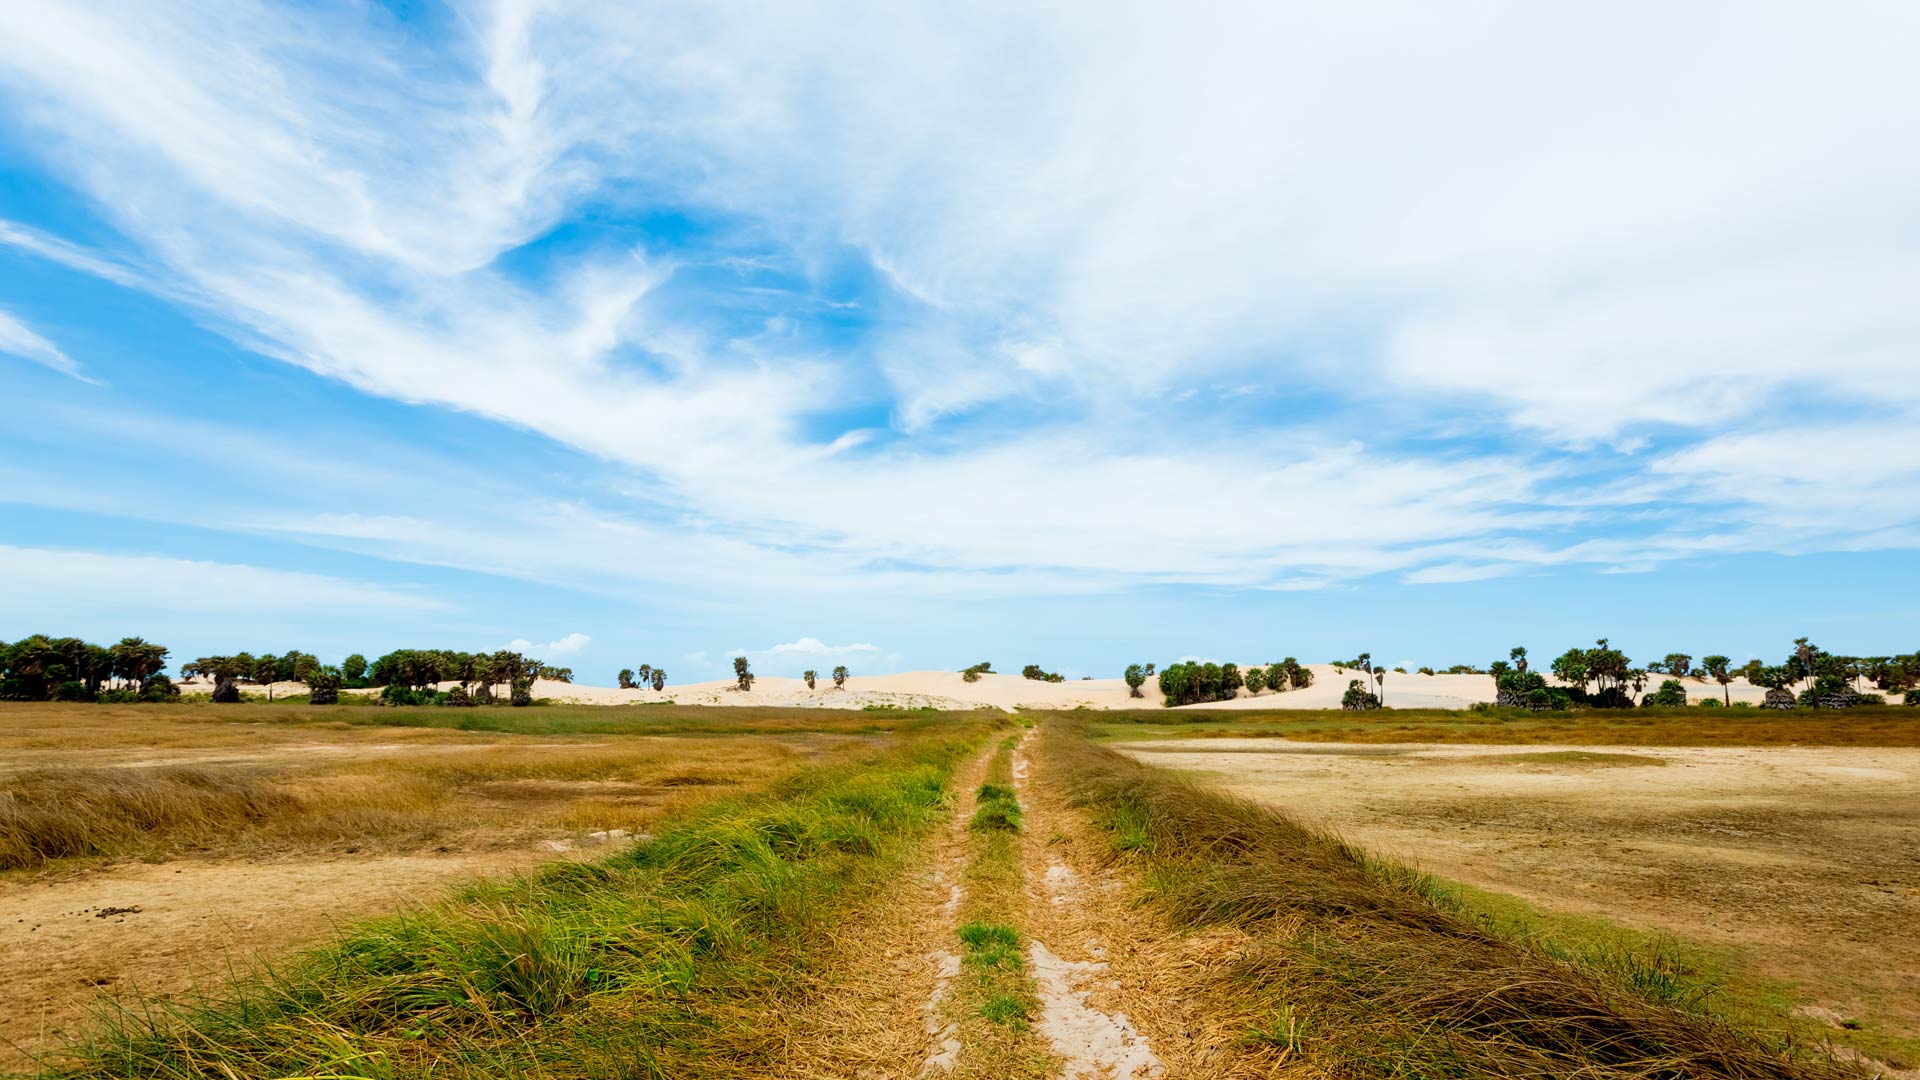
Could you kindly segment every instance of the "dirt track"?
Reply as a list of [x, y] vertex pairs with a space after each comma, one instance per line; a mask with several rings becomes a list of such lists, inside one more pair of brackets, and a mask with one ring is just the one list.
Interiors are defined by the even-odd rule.
[[1507, 747], [1474, 746], [1290, 744], [1271, 739], [1117, 744], [1152, 764], [1204, 772], [1231, 790], [1322, 823], [1367, 846], [1446, 877], [1524, 897], [1550, 909], [1595, 915], [1742, 951], [1760, 975], [1798, 983], [1809, 1002], [1835, 1020], [1865, 1018], [1892, 1035], [1920, 1037], [1920, 751], [1910, 749]]

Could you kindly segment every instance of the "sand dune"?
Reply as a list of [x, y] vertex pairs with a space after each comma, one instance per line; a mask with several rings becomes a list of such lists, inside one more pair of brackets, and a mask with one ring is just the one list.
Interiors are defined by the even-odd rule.
[[[959, 672], [922, 671], [850, 678], [845, 689], [835, 689], [827, 679], [810, 691], [801, 679], [775, 676], [757, 677], [753, 691], [740, 692], [731, 679], [669, 686], [664, 691], [632, 690], [540, 680], [533, 689], [536, 697], [572, 704], [609, 705], [673, 702], [684, 705], [810, 707], [856, 709], [869, 705], [910, 708], [968, 709], [973, 708], [1100, 709], [1163, 708], [1155, 679], [1148, 678], [1141, 698], [1131, 698], [1123, 680], [1115, 678], [1046, 683], [1006, 674], [985, 675], [969, 684]], [[1492, 676], [1465, 674], [1418, 675], [1389, 672], [1381, 691], [1387, 707], [1460, 709], [1494, 699]], [[1350, 680], [1361, 677], [1359, 672], [1311, 664], [1315, 684], [1303, 689], [1240, 696], [1234, 700], [1182, 707], [1198, 709], [1337, 709]], [[1736, 678], [1729, 688], [1732, 701], [1759, 704], [1766, 690]], [[1722, 688], [1711, 680], [1682, 680], [1690, 700], [1722, 696]], [[302, 683], [274, 683], [275, 697], [305, 693]], [[186, 692], [205, 692], [211, 687], [191, 679], [181, 685]], [[263, 693], [266, 688], [247, 685], [246, 693]], [[343, 691], [349, 694], [369, 694], [377, 691]], [[1657, 675], [1648, 690], [1659, 684]]]

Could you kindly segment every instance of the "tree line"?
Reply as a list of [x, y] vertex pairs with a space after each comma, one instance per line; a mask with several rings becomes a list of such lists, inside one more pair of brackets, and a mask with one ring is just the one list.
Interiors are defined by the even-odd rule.
[[[1835, 707], [1886, 702], [1886, 693], [1905, 692], [1907, 704], [1920, 706], [1920, 654], [1862, 657], [1833, 654], [1802, 638], [1795, 639], [1793, 652], [1777, 665], [1754, 659], [1736, 668], [1725, 654], [1705, 655], [1696, 666], [1692, 654], [1675, 652], [1639, 667], [1602, 637], [1592, 648], [1572, 647], [1555, 658], [1547, 669], [1562, 685], [1553, 685], [1530, 666], [1527, 648], [1514, 647], [1507, 658], [1488, 665], [1496, 680], [1496, 705], [1536, 710], [1687, 705], [1688, 695], [1682, 679], [1711, 680], [1722, 688], [1720, 701], [1709, 697], [1701, 704], [1731, 706], [1730, 685], [1737, 677], [1768, 689], [1765, 708]], [[1647, 690], [1655, 675], [1667, 675], [1650, 694]], [[1882, 693], [1863, 690], [1868, 683]]]
[[[531, 685], [537, 678], [571, 683], [573, 670], [506, 650], [478, 653], [439, 649], [396, 649], [370, 662], [361, 653], [350, 654], [338, 665], [322, 664], [315, 655], [297, 649], [279, 653], [241, 653], [198, 657], [180, 664], [181, 677], [212, 680], [215, 702], [239, 702], [241, 683], [271, 687], [276, 682], [304, 682], [312, 704], [336, 703], [340, 689], [382, 688], [381, 700], [397, 704], [481, 704], [495, 699], [494, 687], [505, 687], [507, 699], [516, 704], [531, 703]], [[164, 674], [170, 649], [132, 636], [108, 647], [73, 638], [34, 634], [13, 643], [0, 642], [0, 700], [153, 701], [177, 699], [180, 688]], [[448, 681], [456, 685], [444, 693], [436, 688]]]
[[0, 642], [0, 699], [42, 701], [114, 701], [165, 700], [179, 695], [176, 687], [164, 673], [169, 649], [138, 637], [128, 637], [111, 646], [90, 643], [78, 638], [33, 634], [12, 643]]
[[[1158, 686], [1168, 707], [1233, 699], [1243, 687], [1252, 695], [1270, 690], [1276, 692], [1307, 687], [1313, 683], [1313, 672], [1291, 656], [1281, 661], [1265, 665], [1252, 665], [1243, 671], [1236, 663], [1180, 662], [1168, 665], [1158, 672]], [[1153, 665], [1129, 665], [1123, 675], [1132, 696], [1142, 696], [1140, 689], [1146, 678], [1154, 675]]]

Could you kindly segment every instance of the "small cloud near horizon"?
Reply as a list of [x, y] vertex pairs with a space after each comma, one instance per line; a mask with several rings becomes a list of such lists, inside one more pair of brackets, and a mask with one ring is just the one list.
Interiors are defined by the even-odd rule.
[[515, 639], [504, 647], [512, 651], [530, 655], [542, 659], [552, 656], [566, 655], [580, 652], [592, 641], [591, 637], [585, 633], [572, 632], [554, 641], [543, 644], [537, 644], [525, 639]]

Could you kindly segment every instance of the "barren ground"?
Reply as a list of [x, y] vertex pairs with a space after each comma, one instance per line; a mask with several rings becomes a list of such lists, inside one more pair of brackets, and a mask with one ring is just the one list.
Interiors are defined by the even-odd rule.
[[1810, 1015], [1835, 1023], [1861, 1023], [1898, 1040], [1920, 1039], [1920, 750], [1897, 748], [1667, 748], [1297, 744], [1268, 738], [1113, 744], [1156, 765], [1203, 772], [1230, 790], [1324, 824], [1374, 850], [1448, 878], [1522, 897], [1548, 909], [1596, 916], [1732, 949], [1755, 975], [1792, 984]]
[[193, 768], [255, 777], [327, 807], [390, 786], [418, 792], [403, 813], [374, 818], [385, 830], [361, 835], [335, 827], [263, 827], [247, 833], [156, 844], [128, 853], [57, 860], [37, 867], [0, 872], [0, 1074], [27, 1067], [32, 1053], [75, 1034], [86, 1014], [119, 993], [170, 996], [217, 987], [228, 974], [337, 937], [342, 924], [437, 899], [462, 881], [524, 869], [543, 861], [604, 854], [666, 812], [759, 782], [862, 738], [814, 733], [703, 737], [628, 735], [579, 738], [413, 728], [360, 727], [328, 722], [233, 723], [189, 705], [136, 711], [13, 706], [0, 711], [0, 785], [28, 770]]

